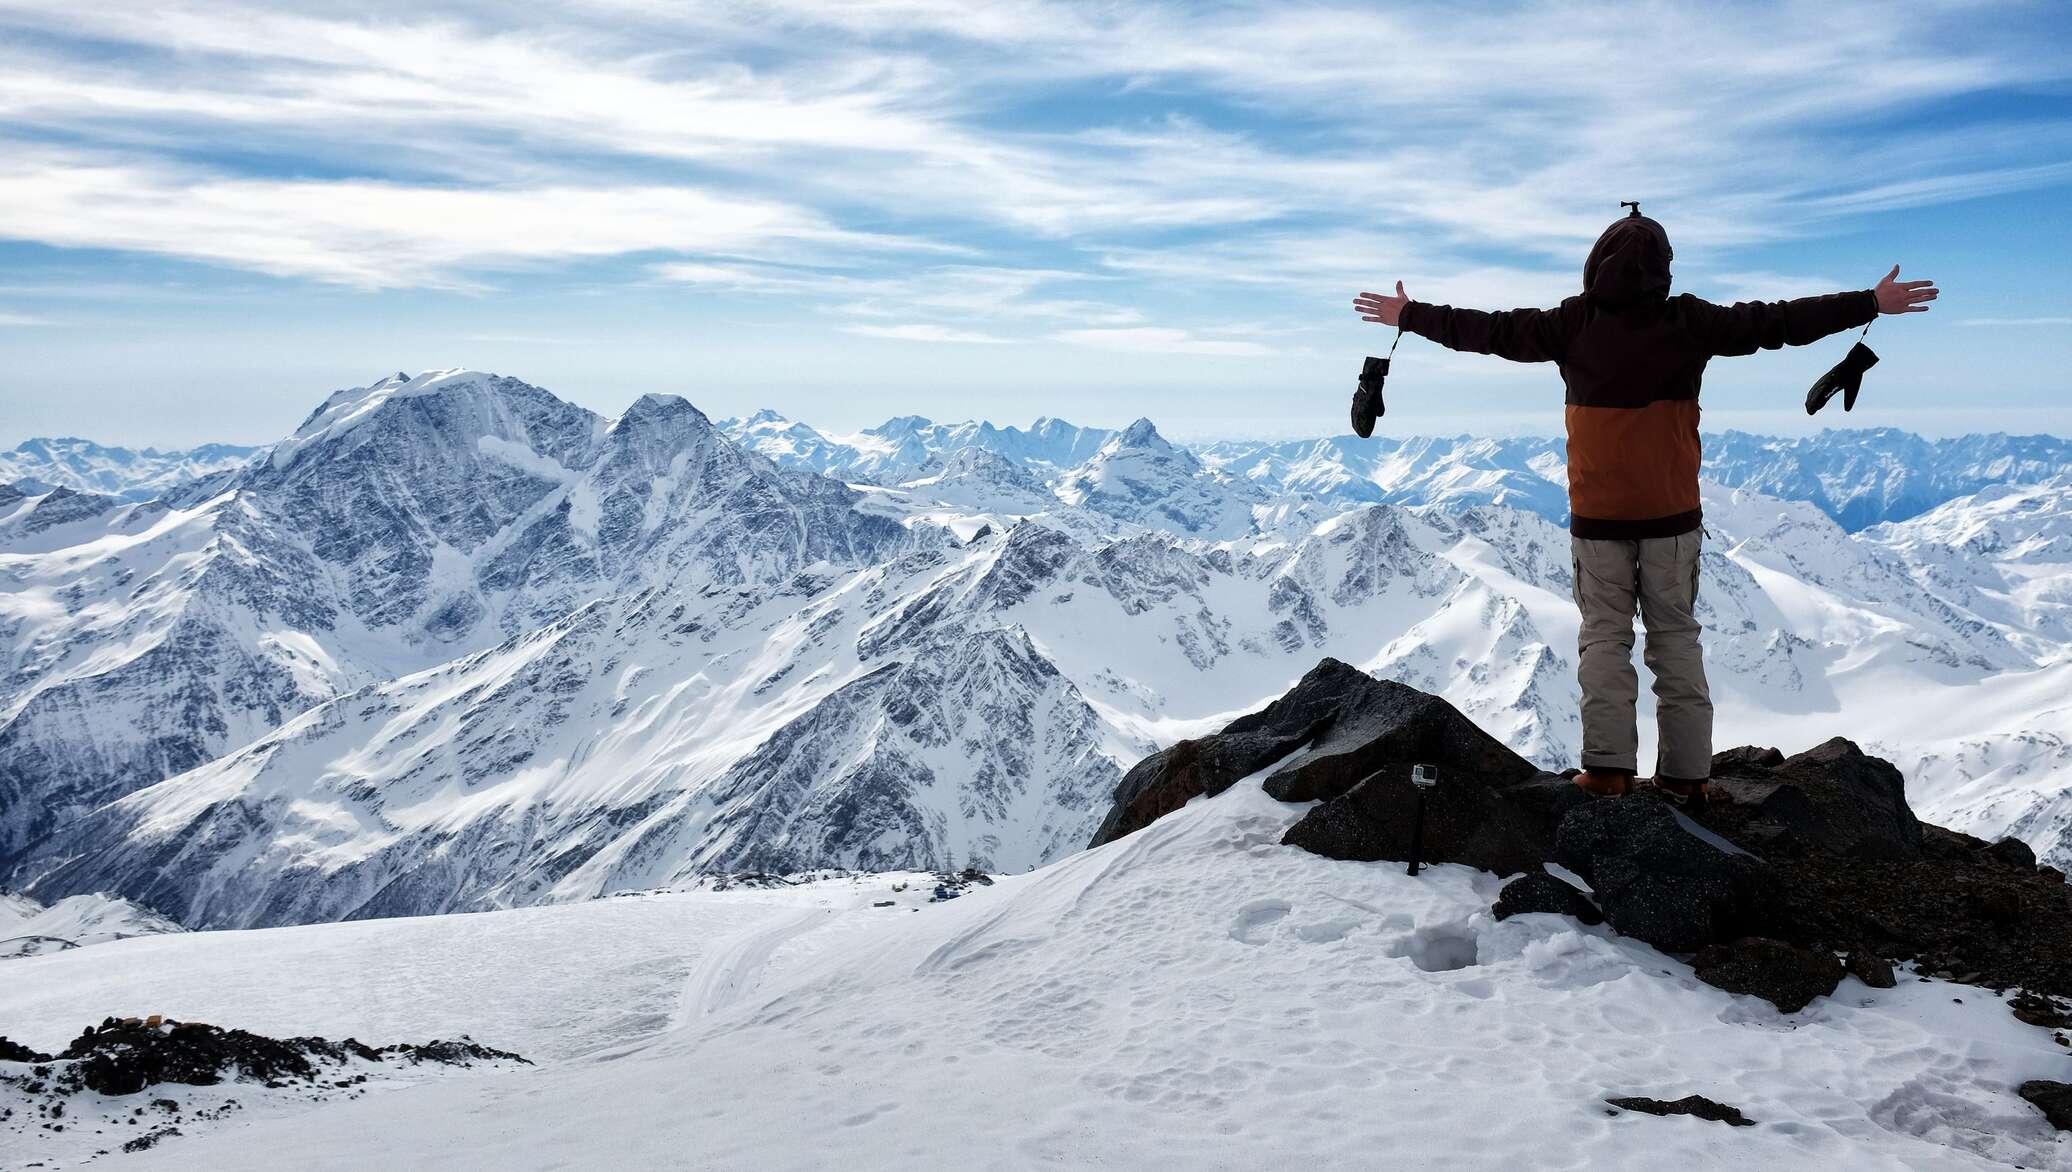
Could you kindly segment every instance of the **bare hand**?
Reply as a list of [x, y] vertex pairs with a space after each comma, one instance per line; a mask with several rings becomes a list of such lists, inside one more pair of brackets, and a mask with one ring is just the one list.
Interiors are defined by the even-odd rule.
[[1398, 325], [1403, 307], [1411, 300], [1406, 294], [1402, 281], [1397, 281], [1394, 296], [1381, 295], [1363, 291], [1353, 301], [1354, 308], [1362, 315], [1362, 320], [1392, 326]]
[[1924, 303], [1935, 300], [1939, 291], [1930, 280], [1900, 282], [1896, 280], [1901, 268], [1896, 264], [1889, 274], [1878, 283], [1874, 290], [1878, 311], [1883, 314], [1926, 312], [1930, 306]]

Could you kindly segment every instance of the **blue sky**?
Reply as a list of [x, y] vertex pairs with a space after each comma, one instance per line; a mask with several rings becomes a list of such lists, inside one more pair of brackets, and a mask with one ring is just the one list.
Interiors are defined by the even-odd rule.
[[[1552, 303], [1577, 290], [1582, 254], [1622, 199], [1639, 199], [1672, 233], [1679, 288], [1722, 301], [1868, 287], [1893, 263], [1944, 288], [1934, 313], [1881, 320], [1869, 339], [1884, 357], [1849, 424], [2072, 433], [2072, 22], [2058, 3], [1629, 5], [990, 4], [961, 0], [741, 3], [579, 0], [521, 6], [473, 2], [93, 5], [0, 0], [0, 444], [58, 432], [129, 444], [267, 440], [289, 431], [328, 390], [403, 370], [465, 365], [518, 376], [611, 415], [643, 391], [681, 392], [717, 417], [769, 406], [836, 431], [904, 414], [1020, 422], [1045, 414], [1109, 425], [1147, 414], [1176, 438], [1340, 433], [1358, 360], [1389, 340], [1350, 312], [1351, 295], [1403, 279], [1418, 298], [1485, 307]], [[1386, 428], [1402, 432], [1553, 432], [1560, 424], [1554, 371], [1448, 354], [1413, 337], [1399, 352]], [[1809, 349], [1715, 363], [1707, 377], [1707, 427], [1800, 432], [1804, 387], [1847, 348], [1837, 339]]]

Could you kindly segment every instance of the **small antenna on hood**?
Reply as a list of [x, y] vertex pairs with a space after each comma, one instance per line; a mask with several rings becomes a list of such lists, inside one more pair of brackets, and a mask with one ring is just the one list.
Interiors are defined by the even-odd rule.
[[1620, 201], [1620, 206], [1631, 208], [1628, 218], [1637, 218], [1641, 216], [1640, 207], [1638, 201]]

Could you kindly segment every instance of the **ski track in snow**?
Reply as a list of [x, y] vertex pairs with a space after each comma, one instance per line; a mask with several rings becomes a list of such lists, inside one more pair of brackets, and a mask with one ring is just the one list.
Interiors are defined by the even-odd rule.
[[[1633, 941], [1547, 914], [1492, 920], [1495, 876], [1445, 864], [1410, 879], [1399, 865], [1337, 862], [1278, 845], [1280, 833], [1308, 807], [1267, 799], [1253, 778], [1112, 844], [936, 906], [873, 908], [866, 890], [761, 892], [753, 917], [704, 936], [703, 959], [678, 987], [685, 1024], [630, 1044], [518, 1073], [442, 1080], [290, 1117], [237, 1122], [134, 1158], [137, 1168], [428, 1167], [467, 1169], [682, 1167], [753, 1170], [1079, 1167], [1290, 1168], [1305, 1167], [1918, 1169], [2072, 1168], [2072, 1147], [2011, 1091], [2026, 1078], [2063, 1076], [2066, 1054], [1987, 992], [1905, 976], [1899, 988], [1875, 991], [1853, 981], [1795, 1016], [1697, 983], [1686, 965]], [[1750, 1128], [1612, 1112], [1604, 1096], [1690, 1094], [1731, 1102], [1759, 1123]], [[490, 1003], [528, 972], [504, 957], [474, 972]], [[567, 945], [588, 935], [583, 919], [620, 900], [558, 908]], [[537, 964], [587, 972], [590, 950], [563, 946]], [[743, 892], [675, 896], [715, 908]], [[380, 923], [269, 930], [321, 934]], [[145, 943], [189, 948], [208, 934]]]

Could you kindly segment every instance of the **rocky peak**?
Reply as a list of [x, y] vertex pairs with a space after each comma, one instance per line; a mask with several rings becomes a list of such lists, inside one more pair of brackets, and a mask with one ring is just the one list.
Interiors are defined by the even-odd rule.
[[[1789, 758], [1775, 749], [1735, 748], [1714, 758], [1715, 795], [1702, 824], [1653, 797], [1591, 798], [1563, 777], [1537, 771], [1441, 699], [1328, 658], [1266, 709], [1147, 757], [1123, 776], [1095, 845], [1129, 834], [1200, 794], [1211, 794], [1280, 763], [1262, 782], [1267, 794], [1288, 802], [1317, 802], [1287, 830], [1282, 843], [1337, 859], [1402, 862], [1411, 856], [1412, 822], [1422, 820], [1421, 861], [1458, 863], [1519, 877], [1504, 888], [1497, 915], [1543, 912], [1602, 918], [1616, 931], [1695, 959], [1696, 976], [1730, 991], [1761, 995], [1789, 1013], [1835, 988], [1845, 970], [1889, 985], [1893, 960], [1997, 989], [2018, 984], [2039, 995], [2072, 995], [2072, 887], [2018, 842], [1990, 843], [1920, 823], [1906, 803], [1904, 781], [1893, 767], [1839, 737]], [[1420, 797], [1408, 777], [1418, 763], [1437, 766], [1438, 784]], [[1581, 891], [1547, 872], [1557, 862], [1590, 885]]]

